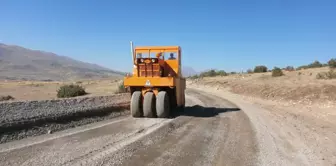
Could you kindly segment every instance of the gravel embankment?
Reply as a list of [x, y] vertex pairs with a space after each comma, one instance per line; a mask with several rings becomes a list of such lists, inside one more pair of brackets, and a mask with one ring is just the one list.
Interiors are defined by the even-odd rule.
[[1, 143], [24, 138], [28, 136], [33, 136], [48, 133], [86, 124], [111, 118], [118, 116], [127, 114], [129, 106], [129, 94], [119, 94], [115, 95], [109, 96], [85, 97], [53, 100], [31, 101], [25, 101], [3, 102], [0, 103], [0, 143]]

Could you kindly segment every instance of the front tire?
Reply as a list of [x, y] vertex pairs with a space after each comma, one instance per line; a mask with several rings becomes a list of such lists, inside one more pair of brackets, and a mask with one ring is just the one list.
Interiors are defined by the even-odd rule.
[[140, 91], [137, 91], [133, 92], [131, 99], [131, 113], [133, 117], [141, 117], [143, 113], [142, 112], [142, 95]]
[[151, 118], [155, 117], [155, 94], [154, 96], [153, 92], [147, 92], [144, 97], [143, 108], [144, 117]]
[[156, 103], [156, 111], [158, 118], [167, 118], [169, 116], [170, 110], [170, 102], [169, 97], [167, 93], [168, 92], [163, 91], [160, 91], [157, 96]]

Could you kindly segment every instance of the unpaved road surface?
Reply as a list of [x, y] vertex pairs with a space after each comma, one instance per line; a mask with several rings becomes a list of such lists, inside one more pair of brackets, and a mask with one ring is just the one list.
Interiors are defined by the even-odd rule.
[[[268, 152], [260, 152], [261, 142], [257, 140], [255, 129], [245, 111], [241, 110], [234, 104], [224, 99], [211, 94], [195, 90], [187, 89], [187, 104], [185, 111], [178, 113], [174, 118], [168, 119], [149, 119], [141, 118], [137, 119], [127, 116], [120, 118], [79, 127], [64, 131], [48, 135], [44, 135], [7, 143], [0, 145], [0, 165], [118, 165], [151, 165], [155, 166], [160, 165], [197, 165], [201, 166], [212, 165], [286, 165], [286, 163], [277, 162], [273, 163], [267, 163], [259, 160], [268, 160], [273, 161], [272, 157], [264, 158], [266, 157], [260, 156]], [[275, 148], [269, 152], [278, 150]]]

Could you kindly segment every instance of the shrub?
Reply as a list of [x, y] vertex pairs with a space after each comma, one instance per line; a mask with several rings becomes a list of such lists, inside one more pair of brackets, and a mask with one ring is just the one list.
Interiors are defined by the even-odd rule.
[[212, 69], [211, 70], [204, 72], [203, 72], [199, 75], [202, 77], [213, 77], [217, 75], [216, 71]]
[[331, 68], [336, 68], [336, 59], [332, 58], [334, 59], [329, 60], [328, 62], [328, 66]]
[[237, 74], [237, 72], [230, 72], [231, 75]]
[[318, 68], [323, 67], [323, 64], [318, 61], [314, 61], [314, 62], [308, 65], [308, 68]]
[[247, 72], [248, 73], [250, 74], [253, 73], [252, 69], [248, 69]]
[[288, 66], [284, 69], [287, 71], [294, 71], [296, 69], [292, 66]]
[[117, 88], [116, 93], [125, 93], [129, 91], [127, 90], [129, 89], [125, 88], [124, 83], [124, 81], [120, 81], [117, 85]]
[[193, 78], [198, 77], [196, 78], [201, 77], [207, 77], [222, 76], [227, 76], [228, 74], [223, 70], [215, 71], [217, 70], [212, 69], [211, 70], [200, 73], [200, 75], [197, 75], [193, 76]]
[[303, 65], [301, 66], [300, 66], [296, 69], [298, 70], [307, 69], [309, 67], [307, 65]]
[[273, 71], [272, 69], [272, 76], [275, 77], [283, 76], [284, 75], [281, 69], [277, 67], [274, 67]]
[[321, 72], [316, 75], [316, 79], [336, 79], [336, 74], [335, 70], [331, 70], [327, 72]]
[[15, 98], [9, 95], [5, 96], [0, 96], [0, 101], [14, 100]]
[[217, 75], [222, 76], [227, 76], [228, 74], [223, 70], [221, 70], [217, 72]]
[[80, 96], [88, 94], [85, 91], [85, 90], [82, 86], [78, 85], [71, 84], [69, 85], [64, 85], [60, 87], [57, 91], [57, 97], [60, 98], [64, 98]]
[[261, 73], [269, 71], [268, 70], [266, 66], [260, 65], [261, 66], [256, 66], [254, 69], [254, 73]]

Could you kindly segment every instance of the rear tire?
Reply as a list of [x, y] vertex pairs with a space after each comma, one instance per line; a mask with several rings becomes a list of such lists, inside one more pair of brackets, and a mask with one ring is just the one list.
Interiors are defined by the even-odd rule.
[[160, 91], [157, 96], [156, 101], [156, 111], [158, 118], [167, 118], [169, 116], [170, 110], [170, 103], [169, 96], [168, 96], [167, 92], [164, 91]]
[[131, 113], [133, 117], [141, 117], [143, 113], [142, 112], [142, 95], [140, 91], [137, 91], [133, 92], [131, 99]]
[[143, 111], [144, 117], [152, 118], [155, 117], [155, 94], [154, 96], [153, 92], [147, 92], [144, 97], [143, 107]]

